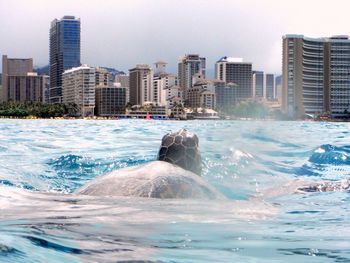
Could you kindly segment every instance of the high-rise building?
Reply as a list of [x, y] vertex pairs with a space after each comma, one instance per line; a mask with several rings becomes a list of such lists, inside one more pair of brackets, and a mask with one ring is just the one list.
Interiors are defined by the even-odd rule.
[[47, 76], [38, 76], [37, 73], [32, 72], [27, 74], [27, 76], [7, 76], [7, 101], [22, 102], [45, 102], [44, 93], [46, 87], [46, 83]]
[[120, 75], [116, 75], [115, 79], [115, 83], [120, 83], [120, 87], [123, 88], [125, 88], [126, 98], [126, 104], [130, 103], [130, 79], [129, 75], [124, 75], [118, 74]]
[[80, 24], [80, 19], [76, 18], [73, 16], [65, 16], [60, 20], [55, 19], [51, 22], [50, 33], [50, 77], [50, 103], [59, 103], [62, 99], [62, 75], [64, 71], [71, 68], [80, 66], [81, 62], [81, 50], [80, 31], [81, 33]]
[[8, 58], [5, 54], [2, 59], [3, 71], [3, 86], [2, 101], [6, 102], [11, 101], [24, 102], [29, 101], [44, 102], [44, 91], [47, 85], [48, 76], [38, 76], [37, 73], [33, 72], [33, 59]]
[[95, 68], [95, 82], [96, 88], [99, 87], [101, 87], [110, 86], [112, 83], [110, 79], [110, 75], [106, 69], [104, 68], [99, 67]]
[[233, 108], [233, 107], [236, 103], [237, 84], [233, 83], [229, 83], [227, 84], [224, 82], [220, 83], [218, 83], [215, 88], [216, 100], [216, 106], [217, 108], [225, 111], [225, 110], [229, 110]]
[[253, 90], [254, 98], [263, 98], [264, 96], [264, 72], [262, 71], [253, 71]]
[[112, 83], [111, 79], [111, 75], [107, 69], [99, 67], [95, 69], [95, 113], [100, 116], [107, 116], [111, 117], [115, 116], [119, 114], [125, 113], [126, 97], [126, 87], [121, 87], [121, 83]]
[[226, 84], [230, 83], [234, 83], [238, 85], [237, 90], [237, 102], [253, 98], [252, 75], [252, 63], [247, 62], [243, 62], [243, 59], [237, 58], [231, 58], [224, 56], [220, 60], [216, 62], [215, 69], [215, 75], [216, 79], [227, 82]]
[[178, 65], [178, 73], [179, 85], [183, 90], [186, 101], [187, 95], [187, 91], [193, 86], [192, 79], [195, 74], [200, 73], [205, 79], [206, 73], [206, 59], [203, 57], [201, 57], [197, 54], [189, 54], [180, 58]]
[[62, 76], [62, 103], [69, 105], [77, 105], [78, 109], [78, 115], [85, 117], [86, 116], [94, 116], [95, 100], [95, 82], [96, 84], [95, 75], [95, 68], [88, 67], [87, 64], [79, 67], [73, 68], [65, 71]]
[[282, 101], [282, 75], [280, 75], [275, 78], [275, 97], [278, 101], [280, 104]]
[[28, 72], [33, 72], [33, 59], [8, 58], [7, 55], [3, 55], [2, 60], [2, 97], [3, 101], [6, 102], [10, 100], [8, 99], [11, 99], [9, 95], [10, 91], [9, 90], [8, 77], [11, 76], [27, 76]]
[[150, 101], [156, 105], [162, 106], [166, 106], [166, 108], [170, 108], [175, 101], [178, 103], [182, 103], [182, 98], [179, 98], [179, 96], [182, 96], [182, 92], [177, 85], [178, 79], [176, 75], [172, 74], [166, 72], [166, 62], [160, 61], [155, 63], [155, 69], [153, 77], [153, 83]]
[[154, 63], [155, 65], [154, 75], [159, 75], [163, 73], [166, 73], [166, 67], [167, 63], [163, 61], [158, 61]]
[[350, 107], [350, 40], [348, 36], [338, 36], [327, 38], [309, 38], [302, 35], [287, 35], [283, 37], [283, 67], [282, 90], [282, 110], [290, 116], [296, 118], [302, 118], [305, 114], [312, 115], [324, 112], [330, 112], [333, 117], [349, 117]]
[[273, 100], [275, 97], [274, 91], [275, 89], [275, 79], [274, 74], [265, 74], [265, 82], [264, 80], [265, 86], [265, 96], [267, 100]]
[[153, 80], [153, 72], [151, 68], [147, 65], [143, 64], [139, 64], [134, 68], [129, 70], [130, 85], [130, 103], [133, 105], [142, 105], [146, 102], [149, 102], [151, 97], [152, 88]]
[[177, 105], [183, 105], [183, 92], [181, 88], [177, 85], [169, 85], [166, 89], [165, 95], [166, 97], [166, 108], [170, 109]]
[[0, 103], [3, 102], [3, 98], [2, 83], [2, 75], [0, 72]]
[[256, 99], [260, 99], [273, 100], [275, 97], [275, 82], [274, 75], [272, 74], [266, 74], [262, 71], [253, 71], [253, 90], [254, 98]]
[[41, 102], [48, 104], [49, 102], [49, 93], [50, 89], [49, 91], [50, 83], [50, 77], [47, 75], [41, 75], [43, 78], [43, 101]]

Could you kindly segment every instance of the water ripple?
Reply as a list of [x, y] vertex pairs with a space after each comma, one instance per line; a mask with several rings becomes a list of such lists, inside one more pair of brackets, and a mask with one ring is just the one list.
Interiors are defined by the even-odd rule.
[[[268, 198], [260, 193], [267, 192], [281, 192], [286, 184], [296, 179], [313, 181], [324, 180], [336, 181], [350, 176], [350, 123], [235, 121], [153, 121], [131, 120], [114, 121], [54, 120], [0, 120], [0, 262], [273, 262], [350, 262], [350, 223], [349, 193], [345, 191], [321, 193], [294, 194], [292, 190]], [[125, 167], [141, 164], [156, 159], [162, 135], [182, 128], [187, 128], [198, 135], [203, 164], [203, 179], [223, 193], [229, 199], [224, 201], [176, 200], [148, 200], [133, 198], [95, 198], [70, 194], [76, 189], [96, 176]]]

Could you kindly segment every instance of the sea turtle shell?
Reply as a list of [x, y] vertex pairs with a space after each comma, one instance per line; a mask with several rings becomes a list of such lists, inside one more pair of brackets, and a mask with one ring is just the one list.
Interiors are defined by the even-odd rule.
[[213, 187], [206, 182], [199, 176], [178, 166], [162, 161], [154, 161], [141, 165], [124, 168], [96, 178], [87, 183], [76, 191], [77, 194], [81, 194], [97, 196], [129, 196], [140, 197], [163, 198], [177, 198], [206, 199], [223, 198], [223, 196]]

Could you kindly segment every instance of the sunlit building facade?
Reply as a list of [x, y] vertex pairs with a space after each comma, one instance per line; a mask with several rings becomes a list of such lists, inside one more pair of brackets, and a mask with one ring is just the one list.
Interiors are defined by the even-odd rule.
[[185, 101], [187, 100], [187, 95], [188, 89], [192, 88], [193, 84], [192, 79], [194, 75], [199, 73], [200, 74], [205, 78], [206, 74], [206, 58], [202, 57], [199, 56], [201, 55], [195, 54], [188, 54], [180, 58], [178, 65], [178, 78], [179, 82], [178, 85], [182, 88]]
[[282, 92], [282, 110], [292, 117], [297, 118], [301, 118], [306, 115], [314, 116], [320, 113], [329, 112], [331, 116], [337, 118], [348, 117], [350, 110], [350, 40], [348, 36], [338, 36], [327, 38], [308, 38], [301, 35], [287, 35], [283, 37], [283, 69]]
[[65, 71], [62, 76], [62, 103], [69, 105], [77, 105], [78, 111], [78, 115], [85, 117], [94, 115], [95, 101], [95, 68], [89, 67], [85, 65], [79, 67], [73, 68]]

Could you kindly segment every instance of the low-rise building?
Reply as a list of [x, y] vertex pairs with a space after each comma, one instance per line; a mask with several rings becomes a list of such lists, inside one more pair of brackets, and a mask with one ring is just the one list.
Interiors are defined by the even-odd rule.
[[162, 106], [156, 105], [150, 102], [143, 104], [143, 106], [135, 105], [131, 108], [131, 110], [127, 112], [126, 117], [137, 118], [147, 118], [147, 115], [149, 118], [156, 119], [164, 119], [169, 118], [170, 113], [168, 109], [164, 106]]
[[186, 109], [185, 112], [188, 120], [189, 119], [219, 119], [218, 112], [212, 109], [203, 108], [199, 107], [201, 108], [190, 109]]

